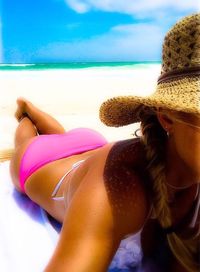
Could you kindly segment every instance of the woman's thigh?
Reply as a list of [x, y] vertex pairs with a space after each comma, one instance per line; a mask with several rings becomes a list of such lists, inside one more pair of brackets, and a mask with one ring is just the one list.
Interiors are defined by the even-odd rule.
[[[56, 219], [62, 222], [64, 214], [65, 208], [63, 200], [59, 202], [54, 200], [50, 197], [59, 179], [66, 171], [66, 167], [70, 167], [71, 166], [65, 163], [66, 158], [49, 163], [38, 169], [27, 178], [25, 182], [24, 191], [21, 187], [20, 182], [20, 169], [22, 160], [24, 155], [32, 142], [35, 141], [37, 136], [35, 136], [17, 147], [16, 148], [10, 162], [10, 170], [12, 181], [15, 187], [19, 192], [24, 193], [32, 200], [43, 208]], [[40, 154], [37, 155], [40, 156]]]
[[26, 150], [30, 144], [34, 141], [37, 136], [30, 138], [25, 141], [20, 145], [18, 145], [15, 149], [10, 162], [10, 172], [12, 180], [13, 183], [15, 187], [18, 191], [22, 192], [21, 186], [20, 185], [19, 176], [20, 166], [21, 160]]
[[[64, 200], [56, 201], [52, 198], [52, 194], [55, 188], [59, 181], [63, 176], [71, 165], [68, 166], [68, 162], [64, 162], [68, 159], [63, 159], [57, 160], [49, 163], [43, 166], [34, 172], [31, 176], [27, 178], [25, 185], [25, 191], [28, 197], [44, 209], [52, 216], [60, 222], [64, 221], [63, 220], [66, 209], [65, 205]], [[61, 186], [60, 193], [61, 195], [68, 180], [66, 177]]]

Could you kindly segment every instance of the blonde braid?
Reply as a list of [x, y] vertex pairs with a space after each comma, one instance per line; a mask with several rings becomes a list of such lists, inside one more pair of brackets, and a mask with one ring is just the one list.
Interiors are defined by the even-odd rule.
[[154, 108], [143, 106], [138, 114], [138, 115], [141, 120], [141, 125], [142, 135], [141, 140], [144, 146], [146, 153], [146, 158], [148, 162], [147, 169], [151, 179], [152, 185], [151, 183], [153, 198], [153, 211], [157, 218], [161, 226], [164, 230], [168, 230], [167, 236], [167, 240], [171, 250], [179, 262], [190, 272], [195, 272], [200, 271], [200, 267], [198, 261], [198, 239], [190, 239], [186, 240], [180, 239], [171, 227], [172, 223], [171, 214], [168, 203], [168, 197], [166, 184], [165, 165], [165, 155], [166, 149], [167, 135], [165, 131], [160, 124], [155, 113]]

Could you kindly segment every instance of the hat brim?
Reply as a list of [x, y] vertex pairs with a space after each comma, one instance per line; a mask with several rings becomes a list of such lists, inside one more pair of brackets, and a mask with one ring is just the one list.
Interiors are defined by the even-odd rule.
[[178, 80], [165, 83], [157, 85], [156, 92], [149, 96], [144, 97], [138, 96], [120, 96], [109, 99], [101, 105], [100, 110], [100, 118], [102, 122], [108, 126], [118, 127], [141, 121], [138, 117], [137, 113], [143, 105], [151, 107], [160, 107], [178, 111], [182, 111], [196, 114], [200, 115], [200, 86], [199, 77], [193, 78], [183, 78]]

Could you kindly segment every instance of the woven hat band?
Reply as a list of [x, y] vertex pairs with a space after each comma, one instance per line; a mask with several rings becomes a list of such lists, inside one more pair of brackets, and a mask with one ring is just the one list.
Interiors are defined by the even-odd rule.
[[176, 79], [181, 77], [190, 76], [199, 76], [200, 74], [200, 66], [193, 66], [195, 67], [190, 67], [178, 70], [171, 71], [163, 74], [158, 78], [158, 84], [163, 83], [167, 81]]

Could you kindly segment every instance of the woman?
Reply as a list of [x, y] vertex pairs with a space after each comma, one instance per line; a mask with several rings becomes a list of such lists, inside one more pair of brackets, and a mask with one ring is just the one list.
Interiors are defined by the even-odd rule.
[[121, 240], [131, 234], [142, 230], [141, 238], [144, 257], [153, 259], [161, 271], [199, 271], [200, 267], [199, 253], [200, 215], [200, 88], [199, 80], [200, 68], [200, 14], [194, 14], [183, 19], [179, 22], [167, 33], [163, 46], [163, 59], [161, 75], [158, 80], [157, 89], [154, 94], [148, 97], [121, 97], [113, 98], [103, 103], [100, 110], [100, 118], [108, 126], [121, 126], [140, 121], [141, 125], [142, 136], [135, 139], [126, 140], [115, 143], [109, 143], [97, 132], [87, 129], [79, 129], [66, 132], [58, 122], [47, 114], [41, 111], [28, 101], [19, 98], [16, 116], [19, 121], [15, 139], [15, 151], [10, 166], [13, 183], [19, 191], [24, 192], [34, 201], [40, 205], [51, 215], [63, 224], [59, 240], [54, 253], [45, 270], [46, 272], [57, 271], [91, 272], [106, 271], [118, 247]]

